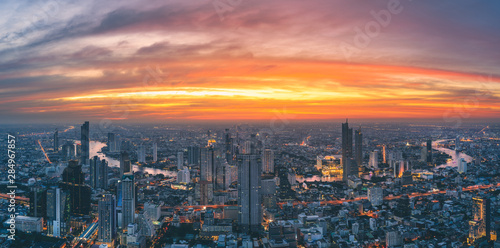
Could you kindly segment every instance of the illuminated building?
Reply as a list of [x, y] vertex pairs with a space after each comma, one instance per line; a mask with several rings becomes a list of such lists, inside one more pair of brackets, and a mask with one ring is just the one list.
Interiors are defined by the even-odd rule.
[[341, 163], [341, 156], [337, 155], [332, 155], [334, 156], [319, 156], [317, 157], [317, 161], [316, 168], [322, 172], [323, 176], [326, 176], [335, 178], [335, 180], [342, 180], [343, 176], [343, 169]]
[[374, 152], [373, 150], [370, 154], [369, 162], [369, 166], [374, 169], [378, 169], [378, 152], [376, 149]]
[[122, 228], [126, 228], [130, 223], [135, 223], [135, 186], [135, 182], [133, 173], [129, 172], [124, 174], [122, 178], [121, 184], [122, 188]]
[[263, 172], [265, 174], [274, 174], [274, 151], [270, 149], [265, 149], [263, 152], [262, 160]]
[[383, 163], [387, 163], [387, 156], [388, 158], [387, 154], [388, 156], [387, 151], [387, 147], [388, 146], [384, 145], [382, 147], [382, 155]]
[[117, 223], [116, 216], [116, 200], [114, 195], [109, 194], [105, 194], [100, 200], [99, 198], [98, 207], [98, 240], [99, 242], [106, 243], [112, 245], [114, 239], [116, 234]]
[[48, 234], [55, 237], [64, 237], [67, 232], [67, 228], [68, 222], [70, 215], [69, 196], [66, 192], [59, 188], [51, 188], [47, 190], [47, 224]]
[[64, 190], [69, 191], [70, 201], [70, 207], [72, 215], [88, 215], [90, 211], [91, 194], [91, 190], [89, 186], [85, 184], [85, 177], [82, 171], [81, 167], [76, 160], [70, 160], [68, 166], [64, 170], [62, 176], [62, 182], [60, 182], [60, 187]]
[[486, 237], [488, 241], [491, 239], [491, 219], [490, 200], [487, 198], [483, 198], [475, 197], [471, 200], [473, 201], [472, 210], [472, 216], [473, 220], [469, 221], [469, 243], [472, 244], [476, 240], [482, 237]]

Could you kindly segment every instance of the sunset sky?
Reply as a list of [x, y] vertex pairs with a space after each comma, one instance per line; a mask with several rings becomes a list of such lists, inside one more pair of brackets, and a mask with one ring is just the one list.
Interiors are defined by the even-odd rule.
[[342, 0], [197, 0], [125, 1], [53, 1], [1, 1], [0, 13], [0, 122], [102, 120], [158, 121], [165, 120], [227, 120], [270, 119], [278, 115], [287, 115], [294, 119], [383, 118], [499, 118], [500, 111], [500, 2], [471, 0], [378, 0], [362, 1]]

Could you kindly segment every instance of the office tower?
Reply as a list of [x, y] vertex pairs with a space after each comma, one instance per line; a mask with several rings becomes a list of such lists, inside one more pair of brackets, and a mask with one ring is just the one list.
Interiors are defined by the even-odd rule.
[[342, 174], [343, 172], [342, 177], [344, 181], [347, 181], [350, 176], [359, 176], [359, 168], [354, 158], [347, 158], [347, 161], [344, 162], [345, 166], [343, 167]]
[[242, 232], [250, 233], [251, 232], [257, 232], [260, 230], [262, 218], [261, 199], [259, 193], [261, 185], [261, 172], [260, 157], [255, 150], [252, 144], [245, 149], [246, 154], [242, 154], [238, 155], [238, 204], [239, 212], [238, 221]]
[[232, 163], [233, 159], [232, 148], [232, 141], [231, 134], [229, 131], [229, 129], [225, 129], [224, 142], [224, 148], [225, 158], [228, 163]]
[[76, 160], [70, 160], [68, 166], [64, 170], [62, 174], [62, 182], [60, 182], [60, 188], [64, 190], [69, 192], [70, 200], [70, 207], [72, 215], [88, 215], [90, 211], [91, 194], [91, 190], [89, 186], [85, 184], [85, 177], [82, 171], [81, 167]]
[[87, 120], [81, 127], [81, 158], [80, 163], [83, 164], [87, 165], [89, 161], [90, 148], [89, 143], [90, 145], [89, 127], [89, 123]]
[[388, 161], [387, 160], [388, 156], [387, 151], [388, 153], [387, 148], [387, 147], [388, 146], [384, 145], [382, 147], [382, 156], [383, 162], [385, 165]]
[[368, 189], [368, 199], [371, 203], [374, 206], [378, 206], [382, 204], [383, 202], [383, 189], [379, 187], [373, 187]]
[[491, 240], [491, 206], [490, 199], [488, 198], [473, 197], [472, 202], [473, 200], [472, 211], [472, 216], [473, 220], [469, 221], [469, 243], [473, 243], [476, 240], [482, 237], [486, 237], [486, 240]]
[[184, 167], [184, 169], [178, 172], [177, 181], [179, 183], [190, 183], [191, 178], [190, 177], [190, 172], [188, 168], [186, 167]]
[[265, 149], [263, 152], [262, 160], [262, 164], [263, 168], [262, 169], [264, 174], [274, 174], [274, 151], [270, 149]]
[[122, 190], [121, 195], [122, 193], [122, 228], [126, 228], [130, 223], [134, 223], [135, 219], [135, 184], [134, 177], [133, 173], [129, 172], [123, 175], [121, 182]]
[[371, 168], [378, 169], [378, 151], [373, 151], [370, 153], [369, 164], [369, 165]]
[[46, 209], [47, 204], [46, 199], [46, 191], [44, 188], [38, 187], [32, 187], [29, 196], [29, 208], [30, 206], [29, 212], [29, 216], [34, 217], [42, 217], [46, 219], [47, 210]]
[[116, 213], [116, 200], [114, 195], [108, 194], [104, 194], [100, 200], [99, 198], [98, 207], [98, 240], [101, 243], [105, 243], [112, 244], [114, 240], [116, 233], [117, 226]]
[[67, 227], [70, 214], [69, 196], [66, 192], [59, 188], [49, 188], [47, 191], [47, 224], [48, 234], [57, 237], [63, 237], [67, 233], [68, 229]]
[[467, 163], [464, 158], [461, 158], [458, 162], [458, 172], [461, 173], [467, 173]]
[[261, 179], [261, 188], [260, 193], [262, 200], [262, 202], [263, 206], [267, 209], [273, 209], [277, 208], [277, 185], [276, 178], [265, 178]]
[[200, 148], [195, 146], [192, 146], [188, 147], [188, 164], [191, 165], [199, 165], [200, 163]]
[[146, 158], [145, 149], [144, 145], [141, 144], [138, 148], [137, 156], [139, 164], [140, 163], [144, 163], [146, 162]]
[[427, 147], [423, 146], [421, 150], [421, 154], [420, 161], [425, 162], [427, 162]]
[[363, 156], [363, 147], [362, 143], [363, 135], [361, 131], [361, 126], [359, 129], [355, 131], [355, 138], [354, 136], [355, 142], [355, 160], [358, 166], [358, 167], [362, 166]]
[[[349, 164], [348, 159], [353, 158], [352, 153], [353, 141], [352, 137], [353, 133], [352, 128], [349, 128], [348, 124], [348, 120], [346, 118], [346, 123], [342, 123], [342, 166], [343, 170], [348, 170], [349, 172], [350, 168], [348, 168]], [[347, 181], [347, 176], [343, 176], [343, 181]], [[344, 173], [344, 175], [347, 175], [350, 173]]]
[[59, 150], [59, 143], [58, 130], [56, 129], [54, 133], [54, 139], [53, 148], [54, 152], [58, 152]]
[[182, 170], [184, 165], [184, 152], [178, 152], [177, 155], [177, 168], [178, 170]]
[[230, 172], [228, 171], [230, 167], [228, 163], [226, 161], [225, 157], [221, 156], [217, 156], [215, 161], [216, 171], [214, 184], [215, 188], [214, 191], [224, 191], [228, 189], [230, 182], [229, 183], [230, 177]]
[[213, 183], [214, 172], [215, 168], [215, 153], [214, 148], [210, 147], [205, 147], [201, 149], [201, 158], [200, 165], [201, 175], [200, 180], [203, 181], [208, 181], [211, 183]]
[[460, 148], [460, 138], [458, 135], [455, 140], [455, 150], [459, 150]]
[[432, 163], [433, 158], [432, 155], [432, 140], [427, 140], [426, 144], [427, 152], [427, 160], [425, 160], [429, 163]]
[[157, 152], [157, 142], [154, 142], [153, 145], [153, 162], [157, 162], [158, 161]]
[[126, 173], [130, 172], [132, 171], [131, 164], [129, 157], [129, 154], [126, 152], [121, 152], [120, 155], [120, 178]]
[[104, 189], [106, 189], [108, 185], [107, 186], [108, 176], [108, 165], [106, 160], [100, 160], [98, 156], [94, 156], [90, 161], [90, 186], [95, 189], [99, 188]]
[[108, 133], [108, 138], [107, 145], [110, 153], [111, 152], [117, 152], [117, 142], [116, 137], [114, 133]]

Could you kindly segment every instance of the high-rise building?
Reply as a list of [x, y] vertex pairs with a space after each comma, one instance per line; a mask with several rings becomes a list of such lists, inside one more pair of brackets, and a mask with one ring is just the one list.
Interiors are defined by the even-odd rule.
[[90, 161], [90, 186], [95, 189], [99, 188], [104, 189], [106, 189], [108, 185], [107, 186], [108, 176], [108, 165], [106, 160], [100, 160], [98, 156], [94, 156]]
[[[348, 125], [348, 121], [346, 118], [346, 123], [342, 123], [342, 166], [343, 170], [351, 171], [349, 170], [351, 169], [347, 168], [349, 165], [348, 159], [353, 158], [352, 150], [353, 148], [353, 131], [351, 127], [350, 129]], [[343, 176], [343, 181], [347, 181], [347, 176]], [[350, 173], [348, 173], [344, 173], [344, 175], [346, 175]]]
[[265, 178], [261, 179], [261, 188], [260, 193], [262, 198], [262, 202], [263, 206], [267, 209], [275, 209], [277, 206], [277, 185], [276, 178]]
[[109, 151], [110, 152], [117, 152], [118, 149], [116, 137], [114, 133], [108, 133], [108, 137], [107, 144]]
[[472, 202], [473, 200], [472, 211], [472, 216], [473, 220], [469, 221], [469, 243], [472, 244], [476, 240], [484, 236], [488, 242], [491, 238], [491, 208], [490, 199], [488, 198], [473, 197]]
[[177, 182], [180, 183], [190, 183], [191, 179], [190, 176], [190, 172], [188, 168], [186, 167], [184, 167], [184, 169], [179, 171], [177, 177]]
[[29, 212], [29, 216], [34, 217], [42, 217], [46, 219], [47, 210], [46, 209], [47, 204], [46, 201], [46, 191], [44, 188], [40, 187], [32, 187], [29, 196], [30, 201], [29, 208], [30, 206]]
[[404, 161], [400, 161], [393, 163], [393, 175], [395, 178], [399, 178], [403, 176], [403, 174], [406, 170], [408, 166], [407, 165], [408, 162]]
[[55, 237], [63, 237], [67, 233], [68, 229], [68, 223], [70, 215], [70, 201], [69, 196], [66, 192], [59, 188], [49, 188], [47, 191], [47, 224], [48, 234]]
[[455, 140], [455, 150], [459, 150], [460, 148], [460, 138], [458, 135]]
[[251, 232], [258, 232], [261, 226], [262, 218], [261, 198], [259, 192], [261, 185], [261, 170], [260, 157], [255, 150], [253, 146], [249, 146], [245, 151], [247, 153], [238, 155], [238, 204], [239, 212], [238, 221], [242, 232], [250, 233]]
[[427, 160], [425, 160], [429, 163], [432, 163], [433, 158], [432, 153], [432, 140], [427, 140], [426, 144], [427, 154]]
[[59, 143], [58, 130], [56, 129], [54, 133], [54, 139], [53, 148], [54, 152], [58, 152], [59, 150]]
[[214, 172], [215, 168], [215, 161], [216, 153], [213, 147], [205, 147], [201, 149], [201, 158], [200, 171], [201, 169], [200, 176], [200, 180], [203, 181], [208, 181], [211, 183], [213, 183]]
[[178, 170], [182, 170], [184, 165], [184, 151], [183, 153], [182, 151], [177, 153], [177, 168]]
[[233, 160], [233, 156], [232, 147], [233, 146], [232, 141], [231, 134], [228, 129], [225, 130], [224, 139], [224, 148], [225, 158], [227, 162], [231, 164]]
[[361, 131], [361, 126], [359, 129], [355, 131], [355, 137], [354, 135], [355, 143], [355, 160], [358, 166], [358, 167], [362, 166], [363, 156], [363, 147], [362, 143], [363, 135]]
[[137, 155], [139, 164], [140, 163], [145, 163], [146, 161], [146, 157], [145, 146], [141, 144], [140, 146], [139, 144]]
[[464, 158], [461, 158], [458, 162], [458, 172], [461, 173], [467, 173], [467, 163]]
[[120, 178], [126, 173], [130, 172], [132, 171], [131, 164], [129, 157], [129, 154], [126, 152], [121, 152], [120, 157]]
[[200, 148], [196, 146], [192, 146], [188, 147], [188, 164], [191, 165], [199, 165], [200, 163]]
[[87, 120], [81, 127], [81, 158], [80, 163], [83, 164], [88, 165], [89, 161], [90, 147], [89, 125], [89, 123]]
[[116, 233], [117, 228], [116, 211], [116, 200], [114, 195], [109, 194], [105, 194], [100, 200], [99, 198], [98, 207], [98, 215], [99, 221], [98, 228], [98, 242], [103, 243], [112, 244], [114, 240]]
[[375, 150], [370, 153], [369, 163], [369, 167], [376, 169], [378, 169], [378, 151]]
[[125, 229], [130, 223], [134, 223], [135, 219], [135, 182], [133, 173], [129, 172], [123, 175], [121, 182], [122, 190], [121, 195], [122, 193], [122, 228]]
[[154, 142], [153, 145], [153, 162], [157, 162], [158, 161], [157, 152], [157, 142]]
[[382, 204], [383, 202], [383, 189], [379, 187], [373, 187], [368, 189], [368, 199], [371, 203], [374, 206], [378, 206]]
[[384, 145], [382, 147], [382, 159], [384, 164], [385, 164], [389, 161], [387, 161], [388, 155], [387, 147], [388, 146]]
[[70, 207], [72, 215], [88, 215], [90, 211], [91, 194], [91, 190], [89, 186], [85, 184], [85, 177], [82, 171], [81, 167], [76, 160], [70, 160], [68, 166], [64, 170], [62, 174], [62, 180], [59, 185], [64, 190], [69, 192], [70, 200]]
[[264, 174], [274, 174], [274, 151], [270, 149], [265, 149], [263, 152], [262, 160], [262, 164], [263, 168], [262, 169]]

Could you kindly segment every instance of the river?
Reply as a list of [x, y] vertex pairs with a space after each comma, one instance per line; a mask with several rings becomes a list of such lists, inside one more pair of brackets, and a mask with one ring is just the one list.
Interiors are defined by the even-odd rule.
[[[106, 146], [106, 144], [101, 142], [95, 141], [90, 141], [89, 150], [90, 148], [90, 157], [93, 157], [97, 155], [100, 159], [104, 159], [108, 162], [108, 166], [113, 167], [119, 167], [120, 165], [119, 161], [113, 158], [108, 157], [103, 153], [98, 153], [100, 152], [102, 148]], [[133, 170], [134, 172], [138, 171], [147, 172], [153, 175], [162, 174], [169, 177], [173, 177], [177, 176], [177, 172], [169, 171], [166, 170], [147, 167], [144, 167], [140, 168], [136, 165], [131, 165], [133, 166]]]
[[454, 150], [442, 147], [438, 147], [438, 143], [439, 144], [446, 141], [453, 140], [451, 139], [442, 139], [444, 140], [439, 140], [432, 142], [432, 148], [435, 150], [448, 154], [452, 158], [447, 163], [437, 166], [436, 169], [440, 168], [451, 167], [457, 167], [458, 165], [458, 161], [462, 158], [466, 159], [464, 160], [469, 163], [473, 161], [473, 159], [471, 156], [467, 155], [464, 153], [458, 152]]

